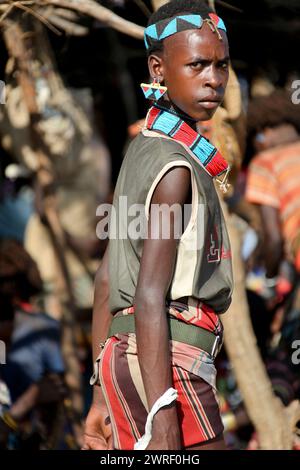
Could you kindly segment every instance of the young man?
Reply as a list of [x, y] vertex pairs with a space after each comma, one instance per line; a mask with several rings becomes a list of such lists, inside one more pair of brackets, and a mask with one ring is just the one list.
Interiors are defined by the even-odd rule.
[[[157, 400], [174, 386], [176, 401], [159, 409], [153, 419], [151, 437], [147, 449], [224, 449], [223, 428], [215, 395], [215, 375], [214, 358], [222, 342], [222, 327], [218, 314], [225, 312], [231, 302], [232, 284], [231, 258], [228, 237], [213, 180], [227, 170], [227, 164], [215, 148], [197, 132], [197, 123], [211, 118], [223, 98], [228, 78], [229, 51], [224, 23], [200, 1], [176, 0], [164, 5], [150, 19], [145, 34], [150, 74], [155, 83], [152, 87], [143, 85], [144, 92], [159, 97], [166, 90], [158, 84], [166, 86], [167, 91], [149, 111], [144, 129], [132, 142], [125, 157], [115, 190], [114, 207], [119, 224], [115, 237], [110, 236], [109, 251], [105, 256], [96, 283], [93, 325], [94, 355], [98, 354], [97, 345], [109, 336], [102, 351], [99, 368], [101, 387], [95, 385], [94, 400], [86, 422], [84, 449], [133, 449], [135, 444], [144, 433], [147, 416]], [[121, 232], [128, 220], [128, 216], [122, 208], [121, 199], [124, 195], [129, 209], [134, 204], [142, 204], [145, 209], [148, 232], [148, 238], [130, 236], [122, 237]], [[182, 208], [189, 203], [191, 210], [187, 222], [180, 211], [170, 212], [163, 223], [154, 209], [174, 206]], [[174, 235], [174, 227], [183, 224], [183, 233], [179, 239]], [[167, 224], [170, 236], [163, 236]], [[110, 433], [109, 419], [111, 423], [113, 442]], [[97, 368], [93, 382], [97, 383]], [[106, 273], [109, 263], [109, 279]]]

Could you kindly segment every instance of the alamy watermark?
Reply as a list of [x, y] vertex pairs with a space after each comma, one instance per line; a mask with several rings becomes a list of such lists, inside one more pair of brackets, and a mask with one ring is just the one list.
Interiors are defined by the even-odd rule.
[[[165, 204], [151, 204], [150, 214], [146, 205], [137, 203], [129, 205], [127, 196], [120, 196], [117, 202], [115, 201], [116, 207], [111, 204], [102, 204], [97, 207], [96, 215], [101, 219], [98, 223], [96, 229], [97, 237], [102, 240], [107, 239], [129, 239], [133, 240], [158, 239], [174, 239], [178, 240], [184, 237], [187, 249], [195, 250], [203, 248], [205, 236], [204, 204], [199, 204], [196, 208], [191, 204], [186, 204], [182, 205], [175, 203], [173, 205]], [[151, 225], [148, 224], [149, 214], [151, 217]]]
[[300, 80], [294, 80], [291, 85], [291, 88], [296, 91], [294, 91], [291, 96], [292, 103], [297, 105], [300, 104]]
[[5, 104], [6, 102], [6, 89], [5, 82], [2, 80], [0, 80], [0, 104]]
[[[97, 207], [96, 215], [101, 218], [97, 225], [96, 230], [97, 237], [102, 240], [108, 239], [113, 240], [123, 240], [127, 239], [132, 240], [161, 239], [171, 239], [180, 240], [185, 251], [197, 251], [204, 250], [208, 263], [217, 263], [222, 259], [227, 259], [231, 258], [231, 253], [230, 248], [223, 246], [222, 241], [221, 227], [214, 224], [213, 220], [206, 220], [205, 215], [205, 204], [175, 204], [171, 205], [167, 204], [151, 204], [150, 209], [148, 204], [133, 204], [129, 205], [127, 196], [121, 196], [114, 201], [114, 205], [108, 204], [102, 204]], [[149, 225], [149, 217], [151, 217], [151, 222]]]
[[0, 364], [6, 364], [6, 346], [4, 342], [5, 341], [0, 340]]
[[300, 339], [296, 340], [294, 340], [291, 347], [293, 347], [291, 348], [296, 350], [292, 353], [292, 355], [291, 360], [294, 365], [299, 365], [300, 363]]

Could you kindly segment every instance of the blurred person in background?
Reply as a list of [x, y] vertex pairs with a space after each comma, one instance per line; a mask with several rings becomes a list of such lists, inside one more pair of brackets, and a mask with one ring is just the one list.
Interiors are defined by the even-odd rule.
[[300, 108], [293, 104], [286, 92], [277, 90], [270, 95], [254, 98], [249, 106], [248, 119], [249, 145], [256, 153], [250, 164], [248, 171], [246, 189], [246, 200], [257, 206], [260, 214], [263, 234], [263, 245], [261, 253], [265, 265], [266, 277], [271, 278], [270, 283], [273, 287], [277, 300], [271, 325], [271, 332], [273, 336], [270, 344], [272, 358], [288, 365], [293, 374], [299, 374], [291, 360], [293, 340], [299, 338], [300, 330], [300, 285], [299, 281], [300, 263]]
[[22, 448], [22, 440], [27, 440], [28, 445], [38, 448], [49, 439], [55, 425], [58, 406], [62, 401], [66, 394], [64, 382], [64, 365], [60, 348], [60, 326], [58, 322], [41, 311], [34, 300], [36, 295], [42, 291], [42, 282], [36, 264], [20, 244], [13, 240], [1, 240], [0, 248], [0, 339], [5, 342], [7, 351], [6, 364], [2, 365], [0, 372], [2, 381], [7, 387], [10, 397], [5, 406], [2, 406], [0, 420], [0, 447]]
[[255, 98], [250, 102], [248, 114], [248, 128], [250, 144], [256, 154], [252, 160], [249, 167], [246, 188], [246, 200], [258, 206], [261, 217], [265, 243], [264, 248], [264, 257], [267, 277], [273, 277], [278, 274], [281, 261], [286, 258], [297, 266], [300, 270], [300, 254], [299, 247], [300, 225], [300, 109], [291, 102], [290, 97], [281, 91], [276, 91], [270, 95]]

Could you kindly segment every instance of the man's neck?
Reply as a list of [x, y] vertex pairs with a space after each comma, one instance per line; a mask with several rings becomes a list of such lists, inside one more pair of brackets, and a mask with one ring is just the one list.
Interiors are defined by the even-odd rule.
[[194, 131], [198, 132], [198, 130], [197, 126], [198, 122], [196, 121], [175, 105], [167, 98], [166, 98], [160, 102], [161, 106], [166, 106], [166, 108], [174, 113], [184, 120]]

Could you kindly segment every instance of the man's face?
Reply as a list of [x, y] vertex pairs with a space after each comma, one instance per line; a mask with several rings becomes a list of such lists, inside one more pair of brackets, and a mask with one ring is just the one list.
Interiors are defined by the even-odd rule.
[[207, 120], [211, 118], [224, 97], [225, 89], [228, 81], [229, 49], [227, 37], [225, 32], [219, 30], [223, 40], [219, 39], [217, 33], [212, 31], [206, 22], [201, 29], [195, 29], [183, 31], [165, 39], [164, 44], [164, 48], [161, 57], [161, 68], [160, 73], [164, 80], [164, 84], [168, 87], [168, 95], [173, 104], [197, 121]]

